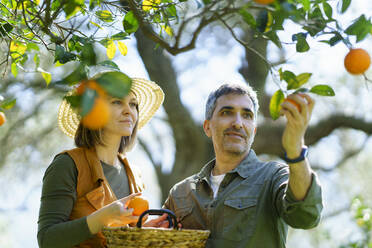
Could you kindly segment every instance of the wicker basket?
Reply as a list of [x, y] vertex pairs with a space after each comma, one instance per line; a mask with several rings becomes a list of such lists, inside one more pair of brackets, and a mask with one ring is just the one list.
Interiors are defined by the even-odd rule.
[[164, 213], [168, 213], [168, 219], [171, 228], [172, 226], [176, 229], [164, 228], [152, 228], [130, 227], [107, 227], [103, 229], [103, 233], [106, 238], [108, 248], [115, 248], [121, 247], [132, 248], [203, 248], [210, 233], [210, 230], [197, 230], [185, 229], [177, 230], [177, 222], [174, 214], [168, 210], [152, 210], [149, 210], [143, 213], [139, 219], [137, 226], [141, 226], [143, 216], [147, 214], [154, 214], [159, 215]]

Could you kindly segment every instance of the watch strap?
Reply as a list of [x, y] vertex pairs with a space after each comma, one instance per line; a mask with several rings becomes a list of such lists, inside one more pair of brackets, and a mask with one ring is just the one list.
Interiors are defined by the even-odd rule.
[[307, 156], [308, 151], [308, 147], [307, 146], [303, 146], [300, 154], [297, 158], [291, 159], [290, 160], [287, 156], [287, 155], [286, 151], [284, 155], [284, 160], [288, 163], [297, 163], [303, 161]]

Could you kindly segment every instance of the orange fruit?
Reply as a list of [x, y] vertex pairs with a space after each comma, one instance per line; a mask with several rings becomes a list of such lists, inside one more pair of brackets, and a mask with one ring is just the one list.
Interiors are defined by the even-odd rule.
[[129, 203], [127, 207], [129, 208], [133, 208], [133, 212], [132, 215], [139, 216], [145, 211], [149, 209], [149, 204], [147, 200], [143, 198], [139, 197], [134, 197]]
[[283, 101], [285, 101], [289, 102], [295, 106], [297, 107], [295, 108], [297, 108], [299, 112], [301, 112], [301, 108], [300, 104], [299, 104], [295, 101], [291, 99], [287, 98]]
[[0, 126], [1, 126], [6, 122], [6, 118], [4, 113], [2, 112], [0, 112]]
[[344, 65], [347, 71], [352, 74], [356, 75], [363, 74], [369, 67], [371, 62], [371, 58], [366, 50], [359, 48], [355, 48], [357, 49], [351, 49], [345, 57], [344, 61]]
[[109, 120], [110, 116], [110, 111], [108, 102], [101, 96], [100, 96], [96, 98], [93, 106], [90, 112], [82, 118], [82, 124], [86, 127], [92, 130], [96, 130], [102, 128], [106, 125]]
[[275, 0], [254, 0], [255, 2], [261, 4], [265, 5], [273, 3]]
[[104, 96], [106, 93], [98, 83], [94, 80], [88, 80], [80, 83], [78, 87], [76, 89], [76, 94], [78, 95], [82, 95], [86, 89], [87, 87], [91, 89], [96, 91], [100, 96]]

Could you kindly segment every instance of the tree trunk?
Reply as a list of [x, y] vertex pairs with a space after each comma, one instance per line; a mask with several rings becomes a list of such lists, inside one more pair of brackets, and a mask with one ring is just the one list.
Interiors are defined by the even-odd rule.
[[206, 137], [200, 124], [195, 122], [190, 114], [188, 109], [182, 104], [180, 97], [180, 90], [178, 86], [176, 74], [169, 57], [163, 49], [159, 48], [155, 48], [157, 44], [145, 37], [141, 31], [136, 31], [137, 46], [138, 50], [147, 71], [149, 75], [150, 79], [158, 83], [165, 93], [164, 108], [168, 116], [168, 120], [173, 132], [173, 136], [176, 148], [175, 160], [171, 174], [163, 174], [158, 168], [157, 172], [163, 200], [167, 197], [169, 190], [174, 184], [187, 177], [199, 171], [204, 164], [213, 157], [213, 153], [209, 139]]

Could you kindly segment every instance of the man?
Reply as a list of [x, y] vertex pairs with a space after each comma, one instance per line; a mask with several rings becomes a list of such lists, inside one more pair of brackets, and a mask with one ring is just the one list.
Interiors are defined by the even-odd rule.
[[[322, 208], [321, 189], [316, 175], [312, 171], [306, 158], [307, 148], [304, 143], [304, 135], [310, 119], [314, 102], [307, 94], [295, 94], [288, 96], [302, 108], [297, 107], [289, 101], [284, 101], [282, 105], [281, 114], [286, 117], [287, 123], [282, 138], [282, 143], [286, 153], [285, 157], [288, 165], [276, 162], [261, 162], [251, 148], [256, 133], [258, 105], [256, 94], [249, 86], [245, 87], [234, 85], [223, 85], [210, 94], [206, 106], [206, 119], [203, 125], [206, 135], [212, 139], [216, 158], [204, 166], [199, 173], [187, 178], [174, 186], [171, 190], [164, 207], [173, 211], [179, 219], [183, 228], [194, 229], [209, 229], [211, 233], [207, 243], [207, 247], [220, 248], [271, 248], [285, 247], [288, 225], [293, 227], [306, 229], [314, 227], [318, 224]], [[267, 137], [269, 146], [271, 137]]]

